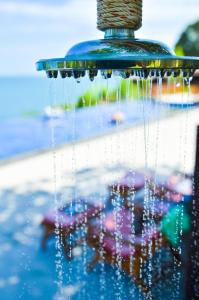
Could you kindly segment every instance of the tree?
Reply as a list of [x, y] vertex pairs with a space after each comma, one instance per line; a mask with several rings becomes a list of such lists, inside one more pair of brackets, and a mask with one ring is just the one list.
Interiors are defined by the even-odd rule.
[[176, 42], [175, 50], [177, 55], [195, 56], [199, 56], [199, 21], [196, 22], [196, 23], [189, 25], [186, 29], [181, 35], [177, 43]]

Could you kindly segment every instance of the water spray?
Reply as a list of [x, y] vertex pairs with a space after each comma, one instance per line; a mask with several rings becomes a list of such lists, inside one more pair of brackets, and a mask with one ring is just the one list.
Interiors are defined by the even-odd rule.
[[[162, 82], [162, 78], [181, 77], [185, 79], [189, 79], [192, 77], [196, 69], [199, 69], [199, 57], [177, 56], [174, 53], [168, 46], [160, 42], [136, 38], [135, 33], [142, 25], [142, 0], [97, 0], [97, 28], [105, 33], [104, 39], [82, 42], [72, 47], [67, 53], [65, 57], [61, 58], [43, 59], [37, 62], [36, 66], [38, 71], [45, 71], [49, 78], [57, 78], [59, 74], [63, 78], [68, 78], [72, 77], [79, 81], [81, 77], [88, 76], [92, 82], [100, 72], [105, 79], [110, 79], [112, 75], [121, 77], [125, 79], [130, 78], [137, 78], [138, 84], [138, 91], [140, 91], [140, 79], [148, 79], [159, 78], [159, 82]], [[189, 89], [190, 87], [190, 80], [189, 81]], [[145, 143], [147, 146], [146, 138]]]

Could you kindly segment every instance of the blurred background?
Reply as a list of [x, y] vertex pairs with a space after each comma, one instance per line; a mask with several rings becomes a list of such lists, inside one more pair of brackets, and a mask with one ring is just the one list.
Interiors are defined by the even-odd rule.
[[[92, 142], [88, 145], [77, 145], [77, 153], [70, 147], [53, 156], [49, 153], [41, 154], [43, 150], [49, 150], [56, 145], [61, 145], [73, 140], [75, 131], [77, 141], [105, 132], [118, 122], [128, 126], [143, 123], [142, 109], [134, 103], [128, 103], [121, 114], [117, 106], [101, 106], [101, 110], [81, 110], [67, 115], [67, 105], [76, 102], [82, 108], [82, 95], [88, 88], [90, 82], [86, 79], [79, 85], [72, 79], [64, 82], [58, 78], [55, 86], [44, 74], [36, 71], [35, 62], [43, 58], [63, 57], [69, 48], [81, 41], [103, 38], [103, 33], [96, 30], [96, 0], [0, 0], [0, 59], [1, 63], [0, 74], [0, 230], [1, 243], [0, 248], [0, 300], [24, 299], [29, 300], [48, 300], [83, 299], [76, 295], [81, 288], [86, 299], [86, 292], [90, 290], [90, 299], [98, 299], [100, 290], [99, 271], [88, 274], [79, 267], [79, 256], [70, 262], [58, 257], [55, 247], [50, 247], [47, 253], [41, 251], [40, 242], [42, 234], [40, 226], [43, 217], [50, 208], [54, 207], [57, 200], [64, 201], [75, 195], [92, 193], [106, 194], [108, 185], [128, 171], [130, 167], [140, 167], [144, 160], [144, 131], [141, 127], [133, 129], [127, 135], [115, 136]], [[199, 56], [199, 0], [144, 0], [142, 28], [136, 33], [136, 37], [161, 41], [174, 49], [178, 55], [192, 55]], [[186, 109], [175, 118], [164, 121], [162, 117], [173, 116], [167, 103], [162, 110], [151, 103], [145, 103], [147, 127], [149, 153], [148, 159], [157, 164], [161, 161], [175, 168], [181, 162], [181, 172], [188, 170], [192, 173], [195, 160], [195, 130], [198, 120], [198, 111], [191, 110], [191, 117]], [[122, 299], [130, 299], [132, 290], [130, 281], [124, 279], [123, 284]], [[114, 271], [107, 266], [104, 282], [114, 286]], [[57, 285], [57, 280], [61, 280], [64, 273], [64, 294], [60, 294]], [[165, 295], [160, 294], [160, 299], [170, 299], [170, 292], [175, 290], [175, 286], [169, 290], [165, 285]], [[176, 81], [175, 90], [182, 94], [182, 84]], [[107, 289], [107, 299], [113, 299], [112, 289]], [[195, 82], [198, 106], [198, 78]], [[96, 150], [102, 151], [103, 155], [97, 157]], [[117, 80], [112, 82], [113, 89], [118, 84]], [[148, 123], [154, 118], [157, 122], [151, 125]], [[53, 105], [60, 105], [55, 110], [51, 110]], [[179, 294], [171, 299], [182, 299]], [[121, 147], [113, 147], [115, 141]], [[56, 122], [52, 123], [48, 121], [52, 118]], [[62, 274], [58, 279], [56, 274]], [[27, 153], [29, 158], [24, 159]], [[167, 176], [171, 172], [167, 170]]]
[[[49, 0], [32, 0], [28, 1], [22, 0], [0, 0], [0, 38], [2, 42], [0, 49], [1, 64], [0, 73], [0, 88], [1, 92], [0, 99], [1, 103], [0, 120], [22, 116], [32, 116], [41, 114], [49, 102], [49, 96], [48, 92], [49, 82], [46, 80], [42, 80], [45, 74], [36, 72], [35, 66], [35, 62], [42, 58], [63, 57], [69, 48], [73, 45], [81, 41], [103, 37], [103, 33], [96, 30], [96, 1], [92, 0], [59, 0], [55, 1]], [[137, 38], [155, 39], [164, 42], [172, 48], [174, 48], [180, 36], [189, 24], [195, 23], [198, 19], [198, 0], [173, 0], [164, 1], [144, 0], [143, 19], [143, 26], [136, 34]], [[34, 89], [34, 93], [30, 92]]]

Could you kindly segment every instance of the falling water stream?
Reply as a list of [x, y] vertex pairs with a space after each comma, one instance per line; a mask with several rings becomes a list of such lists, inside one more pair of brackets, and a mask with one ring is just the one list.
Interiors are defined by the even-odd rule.
[[[83, 107], [78, 109], [73, 106], [70, 111], [66, 112], [66, 117], [62, 122], [68, 122], [68, 114], [72, 115], [71, 132], [72, 137], [71, 148], [71, 162], [68, 166], [64, 151], [57, 150], [56, 137], [57, 121], [52, 120], [53, 175], [54, 187], [54, 207], [57, 212], [56, 218], [55, 241], [56, 252], [55, 263], [58, 291], [54, 300], [71, 299], [96, 299], [104, 300], [115, 299], [119, 300], [132, 299], [166, 299], [164, 294], [168, 295], [168, 289], [170, 289], [170, 299], [182, 299], [182, 285], [183, 275], [182, 268], [169, 251], [168, 247], [163, 247], [164, 239], [162, 232], [156, 233], [161, 224], [156, 221], [157, 201], [160, 215], [165, 215], [165, 198], [161, 195], [155, 197], [154, 192], [159, 186], [162, 179], [166, 185], [166, 177], [160, 173], [168, 155], [169, 145], [161, 146], [164, 142], [162, 116], [160, 112], [164, 109], [168, 118], [173, 114], [179, 114], [179, 111], [171, 111], [169, 104], [160, 103], [165, 88], [168, 95], [173, 88], [173, 95], [180, 86], [182, 90], [182, 104], [184, 105], [191, 94], [190, 79], [170, 77], [164, 80], [160, 77], [145, 79], [138, 77], [126, 79], [125, 94], [121, 83], [121, 79], [115, 76], [110, 79], [105, 79], [100, 75], [89, 85], [86, 77], [76, 84], [91, 87], [93, 91], [102, 87], [97, 103], [93, 106], [91, 94], [89, 104], [83, 96]], [[67, 236], [67, 254], [64, 250], [64, 234], [60, 235], [63, 230], [63, 221], [58, 213], [58, 209], [67, 205], [69, 206], [69, 215], [71, 219], [82, 209], [87, 212], [89, 205], [103, 203], [105, 207], [95, 218], [90, 219], [85, 216], [83, 224]], [[77, 122], [77, 115], [80, 110], [97, 110], [98, 128], [103, 133], [80, 143], [76, 142], [76, 134], [81, 130], [82, 124]], [[184, 124], [180, 123], [176, 140], [179, 147], [172, 150], [178, 153], [182, 178], [185, 178], [187, 167], [187, 141], [189, 117], [189, 109], [185, 112]], [[130, 102], [135, 103], [143, 123], [125, 126], [125, 115], [122, 109]], [[129, 172], [131, 173], [133, 183], [126, 198], [119, 185], [111, 192], [109, 186], [118, 181]], [[107, 133], [107, 118], [101, 112], [101, 107], [111, 106], [115, 92], [115, 117], [119, 116], [118, 120], [114, 121], [111, 109], [109, 122], [116, 122]], [[179, 253], [183, 254], [183, 211], [179, 207], [180, 217], [175, 229], [180, 233], [180, 242], [177, 247]], [[99, 223], [98, 240], [98, 245], [89, 246], [89, 228]], [[64, 82], [74, 80], [68, 78], [63, 81], [63, 100], [65, 106], [71, 104], [72, 91], [68, 90], [68, 85]], [[142, 171], [144, 178], [144, 185], [141, 191], [136, 191], [136, 183], [137, 169]], [[143, 226], [138, 238], [137, 233], [137, 212], [140, 205], [142, 209]], [[51, 91], [52, 105], [57, 106], [60, 100], [56, 96], [56, 80], [51, 83]], [[127, 219], [126, 211], [130, 212], [130, 232], [127, 239], [123, 231], [124, 225]], [[114, 256], [110, 256], [105, 245], [109, 239], [114, 243]], [[89, 261], [99, 252], [98, 262], [92, 270], [88, 270]], [[125, 246], [131, 248], [130, 255], [125, 262], [123, 258]], [[94, 126], [91, 120], [88, 118], [83, 120], [86, 124], [88, 131]], [[141, 291], [143, 282], [149, 289], [147, 296]], [[136, 281], [135, 276], [136, 263], [141, 267]], [[132, 127], [130, 136], [127, 141], [123, 138]], [[170, 174], [178, 166], [173, 165]], [[140, 242], [140, 250], [136, 245]], [[107, 217], [112, 213], [112, 219]], [[128, 266], [129, 272], [124, 272]], [[150, 118], [154, 113], [154, 120]], [[155, 237], [147, 239], [150, 235]]]

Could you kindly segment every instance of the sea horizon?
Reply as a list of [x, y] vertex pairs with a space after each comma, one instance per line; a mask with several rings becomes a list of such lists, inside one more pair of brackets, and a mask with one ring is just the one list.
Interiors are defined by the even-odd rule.
[[[0, 102], [1, 106], [0, 113], [0, 122], [9, 119], [24, 117], [30, 117], [42, 115], [45, 108], [53, 103], [57, 102], [57, 104], [68, 103], [74, 103], [84, 90], [87, 88], [88, 84], [82, 85], [77, 85], [74, 79], [69, 82], [57, 78], [53, 88], [53, 80], [49, 80], [44, 76], [38, 75], [16, 76], [10, 75], [12, 76], [0, 76]], [[65, 92], [69, 83], [71, 88], [67, 94]], [[52, 93], [55, 93], [56, 88], [56, 95]]]

